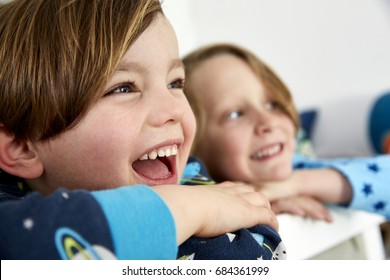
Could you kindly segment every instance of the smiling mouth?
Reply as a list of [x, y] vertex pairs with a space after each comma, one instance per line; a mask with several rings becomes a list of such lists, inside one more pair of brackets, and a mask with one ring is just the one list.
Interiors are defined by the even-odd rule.
[[161, 148], [152, 150], [152, 151], [141, 156], [139, 159], [132, 163], [132, 166], [135, 172], [141, 176], [149, 180], [155, 181], [155, 184], [158, 184], [158, 181], [165, 180], [170, 178], [175, 175], [175, 160], [178, 150], [177, 145], [172, 145]]
[[283, 150], [283, 146], [282, 144], [278, 144], [264, 149], [262, 149], [251, 155], [251, 159], [256, 160], [264, 160], [272, 157], [279, 154]]

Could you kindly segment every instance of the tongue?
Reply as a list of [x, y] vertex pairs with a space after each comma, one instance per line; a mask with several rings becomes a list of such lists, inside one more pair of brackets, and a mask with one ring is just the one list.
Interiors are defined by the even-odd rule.
[[171, 173], [168, 168], [163, 162], [158, 159], [154, 160], [139, 160], [135, 161], [132, 165], [134, 170], [139, 174], [145, 177], [152, 179], [163, 179], [169, 177]]

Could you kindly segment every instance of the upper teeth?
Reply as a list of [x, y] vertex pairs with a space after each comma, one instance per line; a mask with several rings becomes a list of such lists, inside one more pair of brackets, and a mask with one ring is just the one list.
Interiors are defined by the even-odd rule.
[[167, 157], [172, 156], [177, 154], [177, 145], [174, 145], [169, 147], [159, 148], [158, 150], [154, 150], [146, 154], [142, 155], [139, 159], [140, 160], [145, 160], [149, 159], [153, 160], [157, 158], [158, 157]]
[[264, 157], [273, 155], [277, 153], [281, 150], [281, 145], [277, 145], [272, 147], [271, 148], [262, 150], [256, 153], [253, 157], [253, 158], [258, 159]]

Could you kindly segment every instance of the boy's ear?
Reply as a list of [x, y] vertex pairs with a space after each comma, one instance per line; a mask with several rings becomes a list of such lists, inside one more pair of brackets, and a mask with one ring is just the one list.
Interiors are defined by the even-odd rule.
[[43, 165], [35, 151], [31, 149], [31, 147], [27, 142], [18, 140], [12, 135], [7, 132], [2, 124], [0, 122], [0, 169], [12, 175], [22, 178], [27, 179], [31, 179], [39, 177], [43, 172]]

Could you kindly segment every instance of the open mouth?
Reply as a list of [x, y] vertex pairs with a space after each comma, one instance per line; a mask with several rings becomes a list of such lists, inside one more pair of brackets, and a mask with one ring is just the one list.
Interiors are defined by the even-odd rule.
[[[152, 150], [152, 151], [141, 156], [139, 159], [132, 163], [132, 167], [136, 173], [148, 181], [148, 183], [153, 185], [165, 183], [176, 176], [176, 165], [175, 161], [177, 153], [177, 145], [172, 145], [161, 148]], [[170, 182], [173, 183], [178, 183], [176, 182]]]
[[265, 160], [273, 157], [281, 153], [283, 149], [283, 146], [280, 142], [279, 144], [273, 145], [269, 147], [262, 149], [258, 150], [258, 151], [251, 155], [251, 159], [256, 160]]

